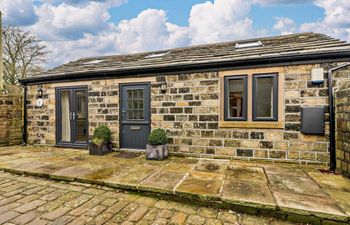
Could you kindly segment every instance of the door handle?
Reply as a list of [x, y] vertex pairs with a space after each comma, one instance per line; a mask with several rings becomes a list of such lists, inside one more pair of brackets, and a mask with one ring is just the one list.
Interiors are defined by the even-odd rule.
[[76, 116], [75, 112], [70, 112], [70, 118], [71, 120], [75, 120], [75, 116]]

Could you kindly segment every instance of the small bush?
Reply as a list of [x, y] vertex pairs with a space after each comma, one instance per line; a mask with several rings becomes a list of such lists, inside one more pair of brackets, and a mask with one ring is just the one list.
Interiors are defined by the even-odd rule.
[[93, 138], [92, 136], [92, 142], [95, 144], [100, 146], [101, 145], [110, 141], [111, 139], [111, 135], [112, 133], [108, 126], [103, 125], [98, 127], [94, 130]]
[[152, 131], [148, 138], [148, 144], [153, 145], [164, 145], [168, 143], [168, 139], [165, 130], [159, 128]]
[[103, 144], [103, 140], [99, 138], [93, 138], [92, 141], [92, 143], [98, 146], [101, 146]]

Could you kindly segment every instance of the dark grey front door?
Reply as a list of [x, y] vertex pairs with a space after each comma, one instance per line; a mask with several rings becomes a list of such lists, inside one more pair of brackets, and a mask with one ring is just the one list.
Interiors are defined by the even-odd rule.
[[88, 106], [87, 87], [68, 87], [56, 88], [56, 140], [56, 144], [61, 146], [76, 147], [86, 147], [88, 140]]
[[121, 84], [121, 92], [120, 96], [121, 108], [120, 112], [121, 120], [120, 118], [121, 124], [120, 128], [121, 130], [121, 148], [136, 149], [146, 149], [147, 140], [150, 130], [150, 84]]

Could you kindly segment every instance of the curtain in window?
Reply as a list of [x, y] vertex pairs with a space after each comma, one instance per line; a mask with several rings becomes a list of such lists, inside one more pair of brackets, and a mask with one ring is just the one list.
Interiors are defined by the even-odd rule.
[[72, 141], [71, 140], [71, 129], [70, 118], [69, 113], [70, 115], [69, 102], [69, 92], [62, 92], [61, 95], [61, 116], [62, 114], [61, 121], [62, 125], [61, 136], [61, 141], [68, 142]]

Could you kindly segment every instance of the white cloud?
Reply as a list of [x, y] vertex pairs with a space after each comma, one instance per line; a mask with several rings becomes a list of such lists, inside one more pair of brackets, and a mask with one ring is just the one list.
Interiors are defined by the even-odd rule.
[[175, 47], [183, 45], [188, 43], [187, 38], [187, 33], [186, 29], [167, 22], [166, 13], [162, 10], [149, 9], [140, 13], [137, 17], [130, 20], [125, 20], [120, 22], [117, 27], [118, 31], [116, 39], [117, 45], [120, 52], [136, 52], [140, 51], [161, 49]]
[[54, 5], [58, 5], [62, 3], [65, 3], [71, 5], [86, 5], [92, 2], [94, 2], [107, 5], [110, 6], [118, 6], [122, 4], [127, 2], [127, 0], [41, 0], [44, 2]]
[[192, 40], [192, 44], [209, 43], [213, 42], [230, 40], [244, 38], [252, 36], [253, 30], [252, 26], [253, 22], [248, 16], [250, 11], [251, 5], [250, 1], [240, 0], [215, 0], [214, 3], [208, 2], [195, 5], [192, 8], [189, 19], [189, 30]]
[[50, 51], [49, 56], [47, 67], [53, 67], [63, 63], [81, 58], [82, 57], [87, 57], [107, 55], [111, 55], [116, 53], [115, 43], [114, 36], [109, 34], [104, 33], [97, 35], [85, 34], [81, 39], [77, 40], [52, 41], [44, 42], [47, 46]]
[[[170, 23], [167, 18], [166, 12], [162, 10], [150, 9], [144, 10], [133, 19], [120, 21], [118, 24], [109, 24], [103, 19], [98, 19], [108, 25], [108, 29], [102, 29], [97, 35], [90, 32], [78, 32], [82, 35], [76, 40], [69, 40], [65, 39], [59, 42], [55, 41], [48, 42], [49, 48], [53, 49], [50, 58], [55, 59], [50, 61], [50, 65], [56, 65], [67, 60], [73, 60], [82, 57], [113, 54], [130, 53], [171, 48], [185, 46], [192, 44], [209, 43], [251, 37], [253, 33], [252, 20], [248, 17], [250, 9], [250, 4], [243, 0], [217, 0], [213, 3], [207, 2], [206, 3], [194, 5], [191, 11], [188, 27], [183, 27]], [[52, 29], [56, 32], [45, 31], [44, 35], [48, 36], [52, 33], [54, 33], [52, 40], [57, 39], [57, 35], [68, 36], [63, 31], [68, 30], [68, 32], [79, 29], [67, 23], [67, 17], [76, 10], [82, 14], [81, 18], [85, 17], [84, 13], [79, 10], [79, 5], [69, 5], [63, 4], [65, 8], [70, 7], [72, 12], [61, 15], [59, 7], [63, 7], [61, 3], [59, 6], [48, 5], [44, 7], [52, 8], [52, 12], [47, 15], [60, 15], [59, 19], [49, 18], [41, 21], [54, 21]], [[41, 5], [43, 11], [41, 15], [48, 11]], [[76, 19], [76, 21], [81, 21], [80, 19]], [[74, 25], [79, 24], [75, 22]]]
[[96, 35], [90, 34], [84, 34], [84, 36], [76, 40], [51, 41], [46, 43], [52, 51], [50, 54], [50, 59], [49, 66], [57, 65], [68, 60], [66, 59], [73, 60], [83, 57], [106, 55], [121, 53], [131, 53], [143, 51], [163, 49], [188, 45], [189, 41], [187, 29], [167, 22], [166, 13], [161, 10], [149, 9], [140, 13], [137, 17], [130, 20], [125, 20], [116, 25], [111, 25], [108, 30], [103, 31]]
[[254, 22], [250, 17], [252, 6], [259, 4], [264, 7], [273, 4], [301, 4], [308, 0], [215, 0], [193, 5], [188, 20], [189, 25], [184, 27], [169, 22], [165, 10], [148, 9], [141, 12], [134, 18], [114, 23], [110, 21], [110, 7], [116, 7], [128, 1], [125, 0], [38, 0], [34, 3], [28, 0], [0, 0], [0, 9], [5, 11], [5, 23], [13, 20], [15, 24], [34, 33], [47, 44], [51, 52], [48, 61], [50, 67], [83, 57], [137, 52], [170, 48], [197, 44], [217, 42], [269, 35], [274, 31], [285, 34], [303, 31], [311, 31], [325, 33], [350, 41], [350, 7], [347, 0], [315, 0], [315, 4], [325, 10], [325, 17], [315, 22], [298, 25], [291, 18], [283, 17], [275, 17], [276, 22], [272, 28], [261, 30], [254, 28]]
[[313, 1], [311, 0], [253, 0], [254, 3], [256, 3], [264, 5], [278, 4], [283, 5], [281, 4], [285, 5], [298, 4], [303, 4]]
[[35, 14], [33, 2], [30, 0], [1, 0], [0, 3], [0, 9], [3, 13], [4, 24], [18, 26], [25, 26], [33, 24], [36, 22], [37, 18], [36, 14]]
[[297, 27], [295, 23], [292, 19], [285, 17], [277, 17], [275, 18], [276, 22], [273, 27], [274, 30], [278, 31], [283, 35], [288, 34], [295, 33], [297, 29]]
[[77, 39], [82, 38], [86, 33], [95, 34], [109, 27], [108, 21], [110, 17], [108, 11], [109, 7], [107, 5], [95, 2], [91, 2], [85, 6], [73, 5], [69, 5], [65, 3], [62, 3], [56, 6], [47, 3], [43, 3], [35, 9], [36, 13], [39, 17], [38, 22], [27, 28], [31, 31], [38, 35], [39, 38], [45, 40], [54, 40]]
[[321, 20], [315, 22], [305, 23], [301, 25], [300, 30], [303, 31], [310, 31], [324, 33], [331, 35], [331, 36], [350, 41], [350, 5], [348, 0], [315, 0], [315, 4], [325, 10], [325, 17]]

